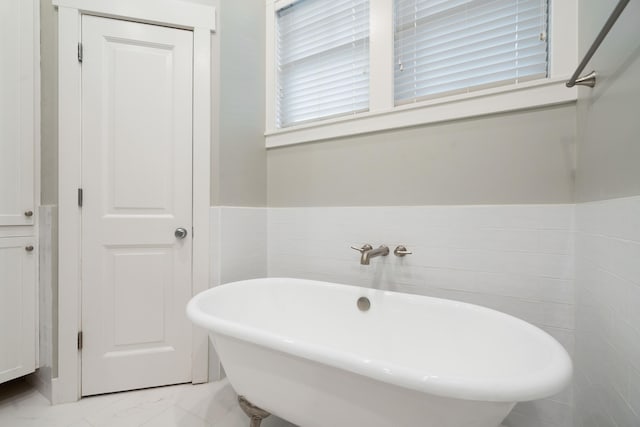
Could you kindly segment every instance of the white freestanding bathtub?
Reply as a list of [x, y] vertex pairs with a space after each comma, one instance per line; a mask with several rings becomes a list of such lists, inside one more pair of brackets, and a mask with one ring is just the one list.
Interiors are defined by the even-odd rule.
[[[503, 313], [474, 305], [447, 300], [323, 282], [283, 278], [269, 278], [230, 283], [202, 292], [190, 301], [186, 310], [193, 322], [207, 329], [233, 388], [254, 404], [303, 427], [497, 427], [517, 402], [543, 398], [559, 392], [570, 382], [572, 367], [569, 356], [556, 340], [533, 325]], [[359, 310], [357, 299], [367, 297], [371, 307], [366, 311]]]

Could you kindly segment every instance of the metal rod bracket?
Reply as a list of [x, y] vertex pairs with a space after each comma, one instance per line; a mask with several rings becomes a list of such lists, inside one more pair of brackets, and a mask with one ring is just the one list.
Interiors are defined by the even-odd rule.
[[575, 81], [572, 85], [571, 82], [567, 82], [566, 86], [570, 88], [576, 85], [580, 85], [587, 86], [592, 88], [595, 87], [597, 74], [595, 71], [591, 71], [590, 73], [575, 80]]
[[577, 84], [585, 85], [591, 87], [595, 87], [595, 73], [593, 72], [584, 77], [578, 78], [578, 77], [584, 70], [590, 60], [613, 26], [629, 2], [631, 0], [619, 0], [613, 11], [580, 63], [574, 73], [566, 84], [569, 89]]

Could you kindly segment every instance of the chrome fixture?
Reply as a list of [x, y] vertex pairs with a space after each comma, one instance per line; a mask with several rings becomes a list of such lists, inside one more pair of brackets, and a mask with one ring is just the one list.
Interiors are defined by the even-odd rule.
[[175, 230], [174, 234], [177, 239], [183, 239], [188, 236], [188, 231], [184, 228], [180, 227]]
[[371, 305], [370, 300], [366, 297], [360, 297], [357, 301], [357, 306], [360, 311], [367, 311], [369, 310]]
[[597, 75], [595, 71], [591, 71], [590, 73], [584, 76], [577, 78], [571, 86], [568, 85], [572, 82], [567, 82], [567, 87], [571, 87], [574, 85], [578, 85], [587, 86], [591, 88], [595, 87], [596, 83], [596, 79]]
[[394, 250], [393, 252], [395, 256], [402, 257], [412, 254], [414, 252], [408, 251], [406, 247], [402, 245], [398, 245]]
[[379, 248], [368, 251], [362, 254], [361, 260], [361, 264], [364, 265], [369, 265], [370, 258], [374, 258], [380, 256], [387, 256], [389, 253], [389, 248], [385, 245], [381, 245]]
[[361, 259], [360, 261], [361, 265], [370, 265], [370, 259], [375, 257], [382, 256], [387, 256], [389, 253], [389, 248], [385, 245], [381, 245], [379, 248], [375, 249], [369, 244], [366, 244], [359, 248], [355, 246], [351, 246], [351, 248], [360, 252], [361, 254]]
[[369, 251], [373, 249], [373, 247], [369, 244], [365, 244], [361, 247], [353, 246], [350, 248], [360, 252], [361, 254], [365, 252], [365, 251]]
[[260, 427], [261, 421], [271, 414], [267, 411], [262, 409], [254, 405], [250, 402], [243, 396], [238, 396], [239, 405], [246, 415], [250, 417], [250, 427]]
[[592, 57], [615, 23], [629, 2], [631, 0], [620, 0], [609, 17], [589, 49], [568, 82], [565, 85], [570, 88], [576, 85], [585, 85], [590, 87], [594, 87], [596, 82], [596, 73], [592, 71], [591, 73], [583, 77], [579, 77]]

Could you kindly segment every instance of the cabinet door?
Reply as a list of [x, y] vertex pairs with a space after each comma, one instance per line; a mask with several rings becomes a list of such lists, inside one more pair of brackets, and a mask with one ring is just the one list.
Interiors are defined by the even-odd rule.
[[35, 370], [35, 344], [36, 340], [35, 309], [36, 304], [35, 291], [35, 266], [36, 250], [33, 238], [0, 238], [0, 383], [25, 375]]
[[0, 225], [33, 225], [34, 199], [34, 148], [37, 125], [36, 118], [34, 56], [37, 41], [34, 35], [35, 10], [33, 1], [17, 0], [2, 0], [0, 4]]

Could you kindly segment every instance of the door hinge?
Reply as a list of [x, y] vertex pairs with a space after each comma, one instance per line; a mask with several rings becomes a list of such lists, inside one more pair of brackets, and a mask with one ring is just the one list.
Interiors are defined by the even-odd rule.
[[82, 43], [78, 43], [78, 60], [81, 64], [83, 61], [83, 47]]
[[83, 206], [83, 190], [82, 188], [78, 188], [77, 196], [78, 206], [81, 207]]
[[77, 335], [77, 348], [78, 350], [82, 350], [83, 348], [83, 332], [81, 331], [79, 331]]

